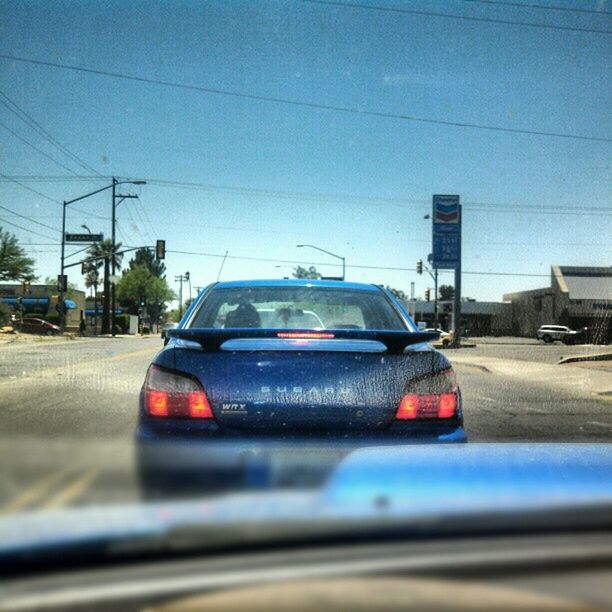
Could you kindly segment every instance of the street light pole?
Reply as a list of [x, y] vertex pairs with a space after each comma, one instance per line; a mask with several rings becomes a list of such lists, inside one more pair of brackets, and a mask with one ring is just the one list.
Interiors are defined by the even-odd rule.
[[308, 247], [324, 253], [342, 261], [342, 281], [346, 280], [345, 279], [345, 274], [346, 262], [345, 257], [336, 254], [311, 244], [300, 244], [295, 246], [299, 248]]
[[62, 333], [63, 333], [65, 324], [64, 305], [64, 277], [65, 255], [65, 237], [66, 215], [66, 209], [67, 205], [66, 201], [63, 201], [62, 206], [62, 226], [61, 249], [61, 268], [59, 282], [60, 300], [59, 302], [60, 306], [59, 313], [59, 325]]

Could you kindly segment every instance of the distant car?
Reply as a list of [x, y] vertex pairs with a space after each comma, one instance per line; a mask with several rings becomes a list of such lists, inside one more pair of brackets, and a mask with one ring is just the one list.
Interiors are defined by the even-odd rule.
[[428, 332], [438, 333], [440, 338], [445, 338], [450, 336], [450, 333], [443, 330], [439, 328], [438, 329], [432, 328], [424, 328], [423, 331]]
[[426, 328], [422, 331], [439, 334], [437, 339], [441, 341], [443, 347], [447, 347], [452, 342], [453, 338], [452, 333], [447, 332], [439, 328], [438, 329], [434, 328]]
[[572, 344], [578, 338], [578, 332], [575, 331], [566, 326], [556, 325], [543, 325], [537, 330], [536, 337], [537, 339], [542, 340], [546, 343], [551, 343], [555, 341], [561, 341], [567, 344]]
[[29, 318], [24, 318], [20, 327], [21, 332], [38, 334], [49, 335], [49, 336], [58, 334], [62, 331], [59, 326], [39, 318], [27, 317]]
[[[339, 281], [289, 280], [220, 282], [205, 288], [175, 330], [168, 330], [169, 342], [154, 358], [142, 387], [136, 442], [140, 476], [144, 492], [182, 481], [192, 486], [218, 468], [223, 472], [244, 469], [252, 462], [262, 462], [267, 448], [290, 443], [289, 452], [321, 446], [345, 454], [356, 447], [411, 442], [465, 442], [462, 406], [454, 372], [447, 358], [428, 344], [436, 335], [419, 331], [394, 295], [377, 286]], [[297, 312], [305, 327], [295, 328], [286, 311]], [[270, 328], [269, 310], [284, 312]]]
[[161, 337], [162, 339], [166, 339], [166, 332], [170, 329], [175, 329], [178, 325], [178, 323], [174, 322], [169, 322], [171, 323], [166, 323], [162, 326], [161, 333]]

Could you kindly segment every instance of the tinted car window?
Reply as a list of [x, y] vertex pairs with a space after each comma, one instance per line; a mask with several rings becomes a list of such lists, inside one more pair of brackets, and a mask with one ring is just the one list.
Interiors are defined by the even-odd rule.
[[282, 329], [300, 328], [315, 329], [357, 329], [407, 330], [401, 317], [383, 293], [356, 290], [300, 287], [262, 287], [214, 289], [205, 299], [190, 323], [189, 327], [216, 328], [233, 328], [246, 327]]

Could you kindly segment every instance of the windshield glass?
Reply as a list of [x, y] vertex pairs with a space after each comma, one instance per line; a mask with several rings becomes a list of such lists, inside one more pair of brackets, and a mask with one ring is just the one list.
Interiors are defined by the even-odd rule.
[[255, 287], [214, 289], [208, 294], [190, 322], [189, 327], [220, 328], [267, 328], [282, 329], [303, 328], [307, 329], [406, 330], [406, 326], [396, 308], [380, 291], [358, 291], [347, 289], [334, 289], [319, 287], [265, 287]]
[[511, 512], [584, 518], [581, 508], [599, 496], [612, 518], [612, 442], [612, 87], [612, 0], [19, 0], [0, 0], [0, 551], [21, 544], [28, 554], [54, 542], [99, 542], [110, 533], [124, 544], [104, 549], [118, 556], [158, 527], [158, 537], [208, 521], [245, 528], [242, 547], [256, 534], [269, 541], [289, 523], [300, 524], [300, 537], [327, 520], [324, 539], [364, 520], [388, 526], [393, 522], [443, 531], [448, 517], [466, 516], [456, 533], [485, 528], [482, 518]]

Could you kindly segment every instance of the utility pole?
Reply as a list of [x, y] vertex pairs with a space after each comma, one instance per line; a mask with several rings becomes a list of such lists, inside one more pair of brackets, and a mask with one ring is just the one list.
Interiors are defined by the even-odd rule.
[[[461, 327], [460, 323], [461, 319], [461, 235], [459, 238], [459, 254], [457, 266], [455, 268], [454, 300], [454, 315], [453, 319], [454, 329], [453, 327], [454, 336], [453, 343], [458, 347], [460, 343], [461, 333]], [[460, 204], [458, 207], [459, 221], [459, 225], [461, 228], [462, 216], [462, 208]]]
[[434, 329], [439, 329], [439, 323], [438, 302], [439, 298], [438, 295], [438, 269], [436, 268], [434, 272], [434, 290], [435, 294], [434, 301]]
[[[119, 182], [114, 176], [112, 179], [112, 248], [111, 273], [113, 280], [110, 285], [111, 293], [111, 334], [114, 338], [116, 334], [115, 324], [116, 310], [116, 294], [114, 278], [116, 274], [116, 208], [124, 199], [134, 199], [139, 197], [133, 194], [119, 195], [116, 192], [116, 187]], [[142, 184], [136, 182], [132, 184]], [[120, 200], [117, 202], [117, 197]]]
[[[438, 304], [438, 268], [434, 268], [433, 274], [430, 267], [424, 267], [434, 282], [434, 329], [438, 329], [439, 325]], [[417, 272], [422, 273], [423, 267], [422, 260], [417, 261]], [[431, 266], [433, 263], [433, 255], [434, 254], [430, 253], [427, 258], [428, 262]], [[428, 218], [429, 214], [425, 217]], [[421, 271], [419, 272], [419, 267]]]
[[116, 308], [115, 287], [114, 278], [116, 271], [116, 258], [115, 254], [116, 246], [116, 191], [117, 179], [112, 176], [112, 235], [111, 272], [113, 279], [109, 287], [111, 291], [111, 334], [113, 338], [116, 332], [115, 325], [115, 312]]

